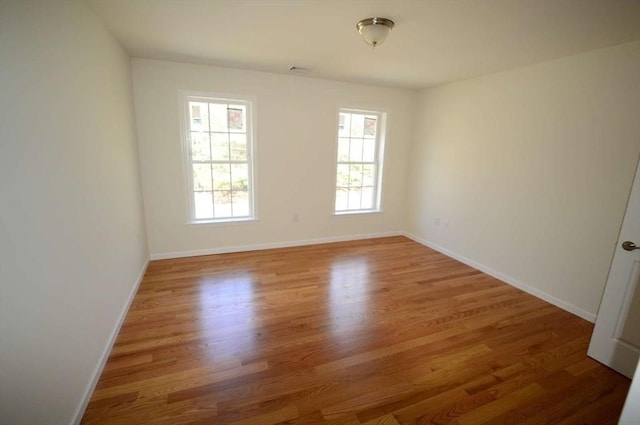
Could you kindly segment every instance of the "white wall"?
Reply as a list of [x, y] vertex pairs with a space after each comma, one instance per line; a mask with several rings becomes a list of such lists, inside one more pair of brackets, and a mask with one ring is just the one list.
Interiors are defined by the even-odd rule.
[[593, 319], [597, 311], [640, 152], [640, 42], [636, 42], [438, 87], [420, 93], [410, 187], [407, 205], [407, 227], [411, 234], [458, 257], [555, 301], [586, 318]]
[[[334, 239], [401, 231], [403, 226], [408, 149], [412, 135], [413, 94], [409, 91], [250, 71], [140, 59], [133, 59], [134, 88], [144, 196], [150, 250], [153, 256], [183, 254], [187, 252], [231, 249], [235, 247], [283, 243], [325, 238]], [[228, 225], [212, 224], [187, 225], [187, 208], [178, 117], [178, 90], [256, 96], [257, 207], [258, 221]], [[337, 119], [338, 106], [345, 106], [387, 110], [389, 115], [383, 188], [383, 213], [352, 216], [333, 216], [333, 190]], [[292, 220], [295, 213], [300, 216], [297, 223]]]
[[73, 421], [90, 386], [122, 313], [147, 259], [142, 198], [139, 181], [129, 57], [82, 1], [3, 1], [0, 7], [0, 175], [1, 220], [0, 233], [0, 424], [67, 424]]

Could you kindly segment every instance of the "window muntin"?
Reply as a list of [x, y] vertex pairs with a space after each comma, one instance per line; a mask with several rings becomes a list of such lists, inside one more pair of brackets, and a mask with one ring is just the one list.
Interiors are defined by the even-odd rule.
[[189, 178], [190, 222], [209, 222], [253, 219], [254, 215], [252, 175], [253, 177], [252, 154], [252, 101], [244, 99], [226, 99], [213, 97], [185, 96], [186, 117], [185, 136], [186, 141], [187, 173]]
[[335, 200], [335, 213], [374, 212], [380, 210], [380, 192], [382, 147], [385, 115], [379, 112], [362, 111], [345, 109], [340, 109], [339, 113]]

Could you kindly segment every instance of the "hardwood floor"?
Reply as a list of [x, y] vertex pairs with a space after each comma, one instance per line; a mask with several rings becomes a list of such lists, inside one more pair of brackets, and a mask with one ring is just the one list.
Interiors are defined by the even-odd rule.
[[585, 356], [592, 328], [590, 323], [401, 236], [351, 242], [157, 261], [150, 264], [81, 424], [332, 424], [336, 425], [449, 424], [616, 424], [631, 381]]

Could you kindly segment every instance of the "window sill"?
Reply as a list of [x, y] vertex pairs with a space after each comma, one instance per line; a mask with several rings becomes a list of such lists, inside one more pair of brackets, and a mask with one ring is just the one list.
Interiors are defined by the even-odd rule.
[[380, 214], [384, 211], [380, 210], [358, 210], [356, 211], [347, 211], [335, 212], [331, 215], [338, 217], [343, 216], [348, 216], [364, 214]]
[[248, 218], [221, 219], [204, 220], [190, 221], [185, 224], [189, 225], [193, 225], [197, 226], [202, 225], [212, 225], [216, 226], [221, 225], [227, 225], [246, 224], [260, 221], [254, 217], [250, 217]]

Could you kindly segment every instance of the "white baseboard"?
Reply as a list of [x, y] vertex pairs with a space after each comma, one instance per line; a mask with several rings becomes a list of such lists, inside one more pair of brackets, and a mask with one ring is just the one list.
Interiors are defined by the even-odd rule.
[[594, 323], [596, 319], [596, 315], [586, 311], [574, 305], [564, 301], [554, 296], [535, 288], [534, 287], [477, 262], [452, 251], [407, 232], [404, 232], [405, 236], [423, 245], [433, 249], [500, 280], [545, 301], [588, 321]]
[[135, 284], [129, 294], [127, 302], [121, 312], [117, 323], [111, 334], [102, 357], [93, 374], [92, 378], [86, 388], [80, 404], [74, 416], [73, 425], [79, 425], [107, 361], [110, 353], [128, 312], [135, 295], [142, 281], [150, 261], [148, 256], [138, 276]]
[[151, 260], [155, 260], [197, 256], [259, 250], [281, 248], [328, 243], [349, 241], [384, 237], [405, 235], [403, 232], [395, 231], [397, 232], [388, 232], [354, 235], [329, 237], [292, 241], [257, 244], [237, 246], [233, 246], [182, 251], [158, 253], [154, 253], [150, 255]]

